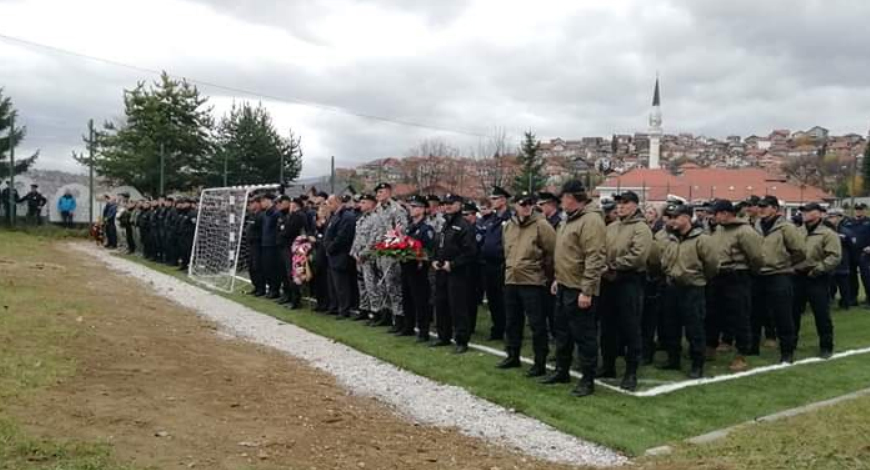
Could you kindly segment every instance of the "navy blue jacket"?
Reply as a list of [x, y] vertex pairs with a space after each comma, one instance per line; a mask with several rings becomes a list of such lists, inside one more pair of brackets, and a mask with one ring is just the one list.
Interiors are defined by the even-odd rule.
[[841, 275], [849, 275], [851, 260], [860, 255], [855, 252], [855, 238], [850, 228], [846, 224], [842, 223], [838, 227], [834, 228], [840, 238], [842, 256], [839, 265], [834, 269], [834, 274]]
[[354, 210], [344, 207], [331, 217], [324, 238], [324, 243], [330, 268], [341, 271], [347, 271], [352, 269], [354, 265], [354, 261], [349, 254], [355, 236], [356, 216]]
[[494, 212], [491, 216], [487, 218], [484, 224], [485, 233], [481, 249], [481, 254], [484, 261], [488, 263], [504, 263], [503, 232], [503, 223], [509, 221], [512, 215], [510, 210], [506, 210], [500, 215]]
[[406, 229], [406, 234], [410, 237], [415, 239], [421, 242], [426, 253], [431, 255], [433, 252], [435, 241], [435, 232], [431, 225], [428, 224], [424, 216], [419, 223], [411, 222]]
[[273, 247], [277, 246], [278, 221], [281, 215], [275, 206], [271, 206], [267, 211], [263, 212], [262, 219], [262, 231], [261, 246], [266, 247]]
[[[866, 218], [858, 219], [857, 217], [843, 222], [852, 233], [855, 240], [855, 251], [859, 253], [866, 247], [870, 246], [870, 219]], [[857, 259], [853, 259], [853, 262], [857, 262]]]

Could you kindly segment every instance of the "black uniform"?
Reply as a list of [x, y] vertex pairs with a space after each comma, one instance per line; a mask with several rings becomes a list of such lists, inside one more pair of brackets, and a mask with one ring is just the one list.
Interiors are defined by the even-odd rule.
[[163, 228], [164, 232], [163, 236], [164, 242], [164, 262], [172, 267], [178, 264], [178, 253], [179, 252], [177, 231], [178, 217], [178, 209], [173, 206], [168, 207], [165, 215]]
[[281, 261], [278, 251], [277, 239], [278, 225], [280, 214], [276, 207], [272, 206], [267, 210], [263, 212], [262, 227], [262, 237], [261, 242], [263, 262], [263, 270], [268, 290], [268, 297], [276, 299], [280, 297], [281, 276]]
[[41, 225], [42, 222], [41, 213], [42, 208], [47, 202], [46, 198], [34, 188], [21, 199], [17, 202], [26, 202], [27, 206], [27, 218], [28, 222], [35, 221], [36, 225]]
[[461, 213], [446, 215], [445, 224], [437, 240], [434, 259], [440, 264], [450, 262], [450, 273], [440, 268], [436, 273], [436, 315], [439, 340], [445, 342], [453, 338], [457, 344], [467, 346], [470, 336], [467, 311], [468, 299], [468, 275], [470, 263], [474, 261], [477, 250], [474, 228], [464, 219]]
[[299, 211], [283, 213], [278, 223], [277, 243], [279, 254], [283, 264], [282, 277], [282, 285], [284, 289], [284, 295], [281, 299], [281, 303], [289, 303], [294, 308], [298, 307], [301, 301], [301, 296], [299, 287], [292, 279], [293, 262], [292, 249], [292, 245], [298, 236], [302, 235], [305, 230], [306, 224], [306, 217], [300, 209]]
[[248, 268], [249, 274], [253, 287], [252, 293], [260, 296], [265, 295], [266, 291], [265, 278], [262, 265], [262, 212], [258, 211], [250, 213], [245, 223], [245, 236], [248, 247]]
[[152, 259], [153, 255], [153, 244], [151, 239], [150, 226], [150, 220], [153, 212], [150, 208], [144, 208], [139, 211], [135, 224], [139, 231], [142, 245], [142, 254], [147, 259]]
[[[402, 264], [402, 280], [404, 311], [406, 317], [403, 335], [413, 335], [414, 327], [418, 327], [418, 337], [422, 340], [428, 340], [432, 314], [430, 305], [429, 266], [428, 261], [407, 261]], [[421, 242], [425, 251], [430, 254], [434, 245], [434, 230], [423, 217], [419, 222], [411, 222], [406, 231], [408, 236]]]
[[505, 262], [502, 236], [503, 230], [503, 224], [510, 220], [512, 215], [509, 210], [505, 210], [500, 214], [495, 212], [485, 225], [486, 230], [482, 244], [481, 253], [484, 265], [483, 280], [488, 304], [492, 319], [492, 327], [489, 340], [503, 340], [505, 329], [504, 280]]
[[335, 312], [330, 312], [345, 317], [349, 317], [354, 301], [354, 284], [356, 284], [356, 270], [355, 263], [350, 253], [355, 234], [356, 224], [356, 215], [353, 209], [344, 207], [331, 217], [324, 238], [324, 243], [329, 265], [330, 299]]
[[196, 208], [187, 208], [180, 217], [180, 251], [181, 269], [187, 269], [190, 261], [191, 254], [193, 247], [194, 239], [197, 223], [198, 212]]
[[127, 244], [129, 254], [135, 253], [136, 249], [135, 238], [134, 240], [133, 229], [134, 222], [132, 219], [132, 211], [128, 209], [124, 211], [118, 219], [119, 223], [125, 232], [125, 237]]

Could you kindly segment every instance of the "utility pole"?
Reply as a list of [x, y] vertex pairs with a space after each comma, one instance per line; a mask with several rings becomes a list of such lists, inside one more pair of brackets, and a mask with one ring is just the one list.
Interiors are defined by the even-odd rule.
[[89, 224], [93, 226], [94, 218], [94, 207], [96, 200], [94, 193], [94, 164], [96, 141], [96, 133], [94, 128], [93, 119], [90, 119], [88, 123], [89, 134], [88, 143], [88, 147], [89, 157], [88, 161], [89, 171]]
[[13, 111], [10, 117], [9, 143], [10, 155], [10, 176], [7, 190], [9, 195], [8, 208], [9, 208], [7, 216], [9, 217], [10, 227], [15, 225], [15, 217], [17, 210], [17, 202], [15, 196], [15, 186], [14, 182], [15, 172], [14, 153], [15, 145], [14, 141], [15, 123], [15, 112]]
[[160, 163], [159, 186], [159, 196], [163, 197], [164, 193], [164, 171], [165, 173], [164, 166], [165, 159], [164, 150], [164, 143], [161, 142], [160, 147]]
[[334, 156], [331, 156], [331, 166], [330, 181], [330, 185], [331, 189], [330, 194], [335, 194], [335, 160]]

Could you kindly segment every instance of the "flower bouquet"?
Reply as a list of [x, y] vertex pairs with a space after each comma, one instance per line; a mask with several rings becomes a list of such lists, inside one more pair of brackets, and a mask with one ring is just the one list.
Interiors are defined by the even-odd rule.
[[394, 258], [401, 262], [414, 261], [424, 261], [428, 258], [421, 242], [418, 240], [403, 234], [398, 230], [394, 229], [386, 233], [383, 240], [375, 244], [373, 248], [375, 256]]
[[311, 253], [313, 249], [313, 244], [308, 236], [303, 235], [296, 238], [293, 243], [291, 248], [292, 264], [292, 277], [295, 284], [300, 285], [311, 280], [313, 276], [310, 260]]

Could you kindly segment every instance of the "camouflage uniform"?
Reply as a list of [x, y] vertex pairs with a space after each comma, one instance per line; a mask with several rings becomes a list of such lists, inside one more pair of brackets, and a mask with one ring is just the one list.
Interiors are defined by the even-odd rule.
[[376, 260], [372, 252], [372, 247], [377, 240], [373, 237], [377, 218], [374, 212], [360, 214], [357, 220], [354, 239], [350, 252], [351, 256], [359, 257], [358, 268], [362, 276], [357, 280], [360, 295], [358, 309], [364, 312], [373, 312], [379, 310], [383, 300], [378, 283], [379, 278]]
[[[397, 260], [386, 257], [378, 257], [377, 266], [380, 271], [380, 292], [384, 295], [380, 302], [372, 303], [377, 309], [389, 308], [395, 316], [404, 316], [403, 307], [401, 272], [401, 266]], [[390, 199], [386, 203], [378, 205], [374, 212], [376, 221], [373, 236], [374, 242], [381, 241], [388, 231], [398, 228], [400, 233], [404, 233], [404, 228], [408, 226], [409, 221], [408, 212], [394, 200]]]

